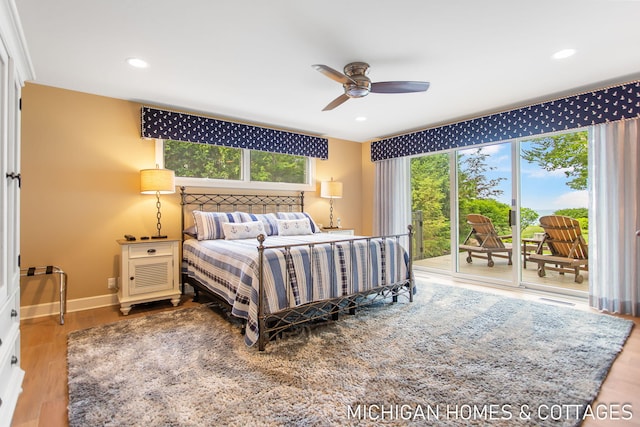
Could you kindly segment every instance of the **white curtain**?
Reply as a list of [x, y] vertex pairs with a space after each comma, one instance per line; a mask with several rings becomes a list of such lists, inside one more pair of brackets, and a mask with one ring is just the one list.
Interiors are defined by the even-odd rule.
[[591, 306], [600, 310], [637, 316], [640, 314], [640, 276], [638, 270], [640, 263], [640, 237], [636, 236], [636, 231], [640, 229], [640, 119], [634, 119], [598, 125], [593, 128], [593, 137], [589, 139], [589, 173], [591, 185], [590, 197], [589, 244], [589, 301]]
[[374, 235], [401, 234], [407, 232], [407, 227], [411, 222], [410, 167], [409, 158], [398, 158], [375, 162], [374, 210]]

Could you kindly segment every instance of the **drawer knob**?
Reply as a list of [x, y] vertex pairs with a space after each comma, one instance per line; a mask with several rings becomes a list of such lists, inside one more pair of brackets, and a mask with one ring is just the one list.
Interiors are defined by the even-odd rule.
[[132, 282], [134, 280], [134, 276], [131, 276], [130, 279]]
[[13, 309], [11, 310], [11, 314], [10, 314], [12, 318], [15, 317], [19, 316], [18, 315], [18, 314], [17, 310]]
[[156, 249], [155, 249], [151, 248], [153, 249], [148, 249], [147, 252], [148, 254], [152, 254], [156, 253]]
[[18, 363], [18, 359], [15, 355], [11, 357], [11, 365], [16, 365]]

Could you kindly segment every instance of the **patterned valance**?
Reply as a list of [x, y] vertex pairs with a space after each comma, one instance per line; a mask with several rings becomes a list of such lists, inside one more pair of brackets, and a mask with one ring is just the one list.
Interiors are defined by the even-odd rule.
[[371, 160], [375, 161], [480, 144], [567, 130], [624, 119], [640, 117], [640, 81], [577, 95], [475, 119], [429, 129], [373, 142], [371, 148]]
[[328, 159], [328, 140], [324, 138], [231, 122], [190, 114], [156, 109], [144, 106], [142, 110], [142, 137], [158, 139], [167, 139], [232, 147], [312, 157], [323, 159]]

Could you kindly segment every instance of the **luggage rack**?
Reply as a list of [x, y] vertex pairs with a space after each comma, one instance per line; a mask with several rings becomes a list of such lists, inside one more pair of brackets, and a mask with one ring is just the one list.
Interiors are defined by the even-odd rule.
[[60, 320], [59, 318], [60, 325], [64, 325], [64, 315], [66, 311], [66, 274], [60, 267], [49, 265], [50, 266], [36, 267], [28, 267], [20, 270], [20, 276], [25, 277], [43, 275], [58, 274], [60, 283]]

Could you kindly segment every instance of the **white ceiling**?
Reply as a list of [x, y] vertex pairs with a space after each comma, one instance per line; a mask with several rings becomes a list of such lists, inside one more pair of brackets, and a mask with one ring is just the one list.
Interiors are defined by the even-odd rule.
[[[36, 75], [35, 83], [211, 115], [217, 117], [355, 141], [366, 141], [524, 105], [591, 88], [640, 78], [640, 0], [327, 0], [321, 1], [261, 0], [16, 0]], [[369, 62], [371, 81], [426, 80], [432, 84], [428, 92], [405, 94], [372, 94], [360, 99], [352, 99], [331, 111], [320, 111], [343, 91], [342, 86], [313, 69], [311, 64], [321, 63], [341, 71], [344, 65], [355, 60]], [[553, 53], [564, 48], [576, 48], [577, 54], [561, 61], [550, 58]], [[124, 61], [130, 57], [141, 57], [151, 65], [145, 69], [133, 69]], [[364, 122], [355, 121], [356, 116], [367, 116]]]

